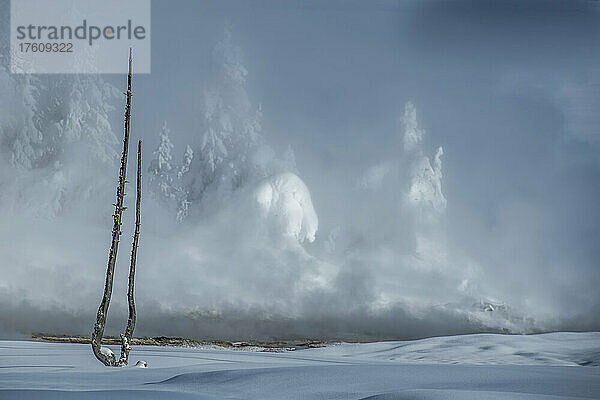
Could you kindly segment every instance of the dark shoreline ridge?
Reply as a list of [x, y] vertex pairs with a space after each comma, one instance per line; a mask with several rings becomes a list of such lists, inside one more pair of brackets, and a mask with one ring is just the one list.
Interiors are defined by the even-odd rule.
[[[194, 347], [210, 345], [228, 348], [245, 348], [256, 347], [263, 348], [259, 351], [291, 351], [310, 348], [317, 348], [333, 342], [314, 340], [269, 341], [219, 341], [221, 340], [207, 341], [197, 340], [178, 337], [157, 336], [155, 337], [133, 337], [129, 344], [136, 345], [169, 346]], [[35, 333], [30, 337], [35, 341], [59, 343], [67, 343], [90, 344], [92, 338], [83, 336], [76, 336], [58, 335]], [[107, 345], [121, 345], [120, 338], [113, 336], [106, 336], [102, 338], [102, 344]]]

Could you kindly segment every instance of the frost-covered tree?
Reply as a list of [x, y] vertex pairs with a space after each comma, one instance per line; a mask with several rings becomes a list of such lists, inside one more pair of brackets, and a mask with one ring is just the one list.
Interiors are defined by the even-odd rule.
[[194, 157], [194, 153], [191, 147], [187, 145], [180, 164], [173, 160], [172, 151], [174, 147], [169, 136], [171, 132], [165, 121], [159, 134], [159, 143], [154, 153], [154, 158], [151, 162], [148, 170], [150, 173], [150, 187], [154, 195], [157, 199], [176, 211], [176, 218], [177, 222], [182, 222], [188, 214], [190, 202], [188, 198], [188, 190], [184, 183], [190, 170], [190, 167]]
[[165, 120], [159, 134], [159, 143], [154, 153], [154, 158], [151, 162], [149, 167], [150, 177], [150, 183], [156, 195], [166, 199], [173, 198], [175, 190], [173, 186], [173, 174], [174, 170], [172, 166], [172, 153], [173, 145], [170, 139], [170, 130], [167, 126], [167, 122]]
[[409, 101], [405, 104], [405, 108], [403, 116], [401, 120], [403, 127], [403, 143], [404, 151], [408, 153], [409, 152], [418, 151], [423, 140], [424, 132], [418, 125], [416, 108], [413, 103]]
[[432, 159], [425, 154], [423, 142], [425, 131], [419, 127], [416, 108], [413, 103], [407, 102], [402, 120], [404, 129], [402, 138], [404, 147], [403, 153], [408, 181], [403, 209], [406, 214], [411, 217], [414, 228], [415, 250], [420, 256], [421, 264], [429, 268], [433, 265], [443, 264], [445, 250], [443, 228], [443, 216], [445, 212], [447, 202], [442, 190], [442, 161], [443, 149], [440, 145]]
[[186, 174], [189, 172], [192, 161], [194, 156], [194, 153], [192, 149], [189, 145], [186, 145], [186, 148], [183, 157], [183, 161], [177, 173], [179, 179], [180, 179]]
[[231, 26], [225, 25], [223, 39], [213, 48], [210, 82], [204, 97], [204, 129], [201, 142], [192, 166], [193, 173], [189, 182], [191, 201], [200, 202], [208, 191], [220, 198], [225, 198], [250, 179], [254, 178], [260, 168], [261, 159], [253, 156], [262, 143], [261, 128], [262, 111], [261, 107], [253, 108], [248, 98], [245, 85], [248, 72], [243, 64], [241, 50], [232, 43]]
[[[81, 75], [55, 75], [11, 74], [9, 64], [9, 48], [3, 46], [0, 58], [0, 104], [2, 108], [0, 113], [1, 151], [12, 166], [25, 170], [55, 168], [57, 161], [60, 165], [75, 153], [83, 154], [83, 158], [90, 163], [116, 163], [118, 142], [110, 125], [110, 115], [113, 110], [112, 104], [119, 95], [118, 91], [99, 76], [91, 74]], [[28, 70], [27, 64], [20, 63], [18, 54], [13, 54], [16, 66]]]
[[188, 215], [191, 202], [189, 199], [189, 192], [187, 188], [183, 183], [187, 177], [194, 155], [192, 148], [187, 144], [182, 163], [177, 173], [178, 190], [177, 195], [177, 210], [176, 221], [179, 223], [183, 222]]
[[103, 179], [98, 179], [97, 172], [103, 168], [116, 165], [118, 142], [110, 124], [113, 101], [118, 97], [118, 91], [99, 76], [89, 75], [49, 75], [9, 74], [6, 65], [0, 71], [0, 106], [0, 156], [4, 162], [3, 169], [11, 169], [10, 191], [4, 190], [3, 200], [39, 216], [52, 217], [62, 213], [79, 200], [89, 198], [99, 187]]
[[45, 89], [40, 94], [34, 121], [42, 136], [42, 146], [43, 152], [40, 166], [49, 165], [61, 159], [71, 151], [84, 152], [87, 156], [89, 161], [104, 164], [112, 164], [116, 162], [118, 141], [111, 128], [109, 120], [109, 113], [114, 109], [110, 104], [116, 96], [116, 92], [112, 86], [108, 85], [97, 76], [91, 75], [74, 75], [47, 81]]
[[117, 156], [115, 148], [118, 142], [111, 128], [109, 114], [113, 110], [111, 103], [116, 97], [116, 90], [97, 76], [70, 75], [66, 76], [52, 75], [38, 77], [29, 75], [14, 77], [11, 83], [17, 107], [13, 120], [3, 127], [4, 135], [4, 144], [9, 146], [11, 153], [11, 163], [15, 166], [27, 169], [50, 167], [57, 162], [63, 162], [70, 152], [84, 152], [89, 162], [114, 163]]
[[172, 157], [171, 152], [174, 147], [169, 137], [170, 130], [167, 126], [167, 122], [165, 120], [158, 138], [160, 138], [158, 146], [154, 153], [156, 157], [156, 161], [149, 167], [155, 170], [157, 174], [166, 174], [170, 173], [172, 169], [171, 165]]
[[441, 157], [443, 154], [443, 148], [439, 147], [434, 157], [433, 166], [428, 157], [421, 157], [416, 160], [412, 171], [411, 182], [409, 190], [409, 198], [412, 203], [432, 210], [441, 214], [445, 209], [446, 205], [446, 200], [441, 188], [442, 176], [442, 166]]
[[[39, 86], [38, 77], [30, 74], [12, 74], [10, 68], [11, 55], [9, 30], [3, 28], [0, 32], [0, 160], [4, 162], [1, 168], [5, 169], [11, 166], [22, 166], [30, 169], [37, 157], [36, 147], [41, 138], [39, 132], [33, 124], [33, 114], [35, 107], [37, 93]], [[5, 26], [10, 26], [10, 6], [8, 2], [2, 2], [0, 6], [0, 22]]]
[[[248, 193], [253, 193], [256, 188], [274, 187], [272, 201], [278, 204], [261, 208], [266, 210], [261, 217], [270, 220], [276, 220], [280, 232], [299, 241], [314, 240], [318, 220], [310, 202], [309, 190], [297, 175], [295, 156], [291, 146], [280, 156], [265, 142], [262, 132], [263, 111], [261, 105], [253, 106], [246, 90], [248, 71], [244, 65], [240, 48], [233, 43], [231, 26], [226, 24], [222, 38], [212, 51], [211, 68], [204, 95], [203, 123], [200, 132], [201, 141], [193, 150], [188, 145], [180, 163], [171, 162], [170, 154], [171, 146], [161, 146], [168, 150], [168, 168], [160, 169], [160, 153], [154, 160], [150, 171], [163, 188], [154, 190], [176, 211], [176, 221], [181, 222], [192, 216], [201, 217], [213, 214], [226, 207], [230, 200]], [[294, 198], [294, 194], [304, 193], [302, 200]], [[256, 202], [251, 198], [245, 198], [246, 204]]]
[[7, 75], [3, 81], [3, 85], [12, 96], [12, 103], [4, 109], [8, 111], [3, 119], [2, 134], [2, 143], [5, 148], [4, 152], [9, 154], [9, 159], [11, 166], [30, 169], [37, 165], [42, 153], [42, 134], [37, 128], [34, 123], [34, 115], [36, 111], [37, 96], [39, 89], [39, 82], [37, 78], [30, 75], [16, 76], [10, 77]]
[[[417, 110], [413, 102], [406, 102], [401, 120], [402, 126], [398, 139], [399, 145], [393, 156], [380, 161], [366, 169], [357, 179], [357, 186], [363, 193], [365, 201], [373, 202], [387, 195], [402, 199], [386, 214], [386, 218], [394, 215], [404, 224], [404, 229], [388, 232], [393, 235], [398, 234], [398, 245], [403, 245], [418, 253], [427, 253], [428, 257], [434, 254], [443, 252], [443, 217], [446, 207], [446, 200], [442, 188], [443, 175], [442, 164], [443, 148], [439, 147], [433, 156], [429, 156], [425, 150], [424, 138], [426, 133], [419, 123]], [[421, 257], [419, 263], [427, 259], [426, 265], [433, 265], [431, 258]], [[382, 226], [387, 226], [383, 221], [365, 221]]]
[[84, 146], [85, 152], [92, 161], [106, 165], [115, 164], [118, 158], [118, 149], [119, 142], [110, 124], [110, 115], [114, 109], [112, 105], [115, 99], [120, 97], [118, 90], [113, 86], [108, 84], [97, 75], [76, 75], [74, 82], [67, 86], [70, 91], [67, 118], [63, 123], [65, 132], [63, 136], [69, 141]]
[[446, 199], [442, 191], [442, 161], [443, 149], [440, 145], [437, 150], [433, 160], [433, 166], [429, 157], [425, 155], [422, 146], [423, 137], [425, 133], [419, 126], [417, 119], [417, 114], [416, 109], [413, 103], [409, 102], [405, 105], [405, 110], [402, 119], [404, 129], [403, 136], [404, 153], [409, 162], [409, 175], [410, 181], [408, 191], [408, 199], [410, 204], [415, 207], [419, 208], [421, 217], [425, 219], [430, 219], [444, 212], [446, 205]]

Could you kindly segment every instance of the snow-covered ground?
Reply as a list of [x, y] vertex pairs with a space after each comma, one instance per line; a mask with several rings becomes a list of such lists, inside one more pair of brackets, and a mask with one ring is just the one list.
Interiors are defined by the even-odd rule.
[[554, 333], [528, 336], [476, 335], [445, 337], [406, 342], [389, 342], [358, 344], [338, 344], [320, 348], [277, 353], [222, 349], [214, 347], [190, 348], [134, 346], [130, 359], [148, 361], [148, 367], [107, 368], [102, 366], [93, 356], [89, 345], [48, 343], [24, 341], [0, 341], [0, 399], [484, 399], [529, 399], [600, 398], [600, 333]]

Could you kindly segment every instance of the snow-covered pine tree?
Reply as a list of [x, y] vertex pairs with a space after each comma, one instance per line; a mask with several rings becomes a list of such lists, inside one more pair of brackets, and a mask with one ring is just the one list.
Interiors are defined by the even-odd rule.
[[68, 75], [64, 76], [50, 77], [46, 80], [43, 90], [39, 91], [34, 118], [34, 122], [42, 138], [40, 159], [38, 163], [38, 168], [53, 164], [57, 160], [64, 161], [63, 155], [73, 150], [84, 153], [89, 163], [112, 164], [116, 163], [118, 141], [112, 130], [109, 120], [109, 114], [114, 108], [110, 105], [117, 97], [117, 90], [95, 75]]
[[[32, 168], [38, 156], [38, 144], [41, 140], [40, 134], [33, 122], [37, 96], [40, 89], [40, 82], [37, 76], [29, 74], [12, 74], [10, 64], [11, 54], [9, 38], [4, 31], [0, 35], [0, 85], [1, 89], [0, 94], [0, 155], [3, 161], [7, 163], [4, 168], [11, 166], [19, 168]], [[2, 21], [9, 17], [0, 13]], [[6, 7], [4, 3], [1, 7]]]
[[190, 168], [194, 155], [194, 153], [192, 149], [189, 145], [186, 145], [186, 148], [183, 157], [182, 165], [180, 167], [177, 173], [178, 178], [181, 179], [185, 174], [189, 172]]
[[[3, 163], [2, 168], [4, 169], [10, 166], [21, 166], [28, 169], [35, 162], [36, 156], [35, 144], [39, 141], [39, 133], [33, 124], [33, 111], [35, 103], [35, 94], [38, 86], [37, 77], [29, 74], [11, 74], [10, 65], [11, 56], [9, 29], [1, 29], [0, 35], [0, 159]], [[10, 4], [3, 1], [0, 5], [0, 22], [5, 26], [10, 26]]]
[[38, 78], [31, 75], [11, 76], [7, 73], [6, 78], [1, 80], [6, 87], [6, 93], [10, 93], [12, 99], [3, 99], [2, 103], [7, 106], [5, 115], [2, 122], [2, 139], [3, 153], [7, 154], [11, 165], [18, 168], [30, 169], [37, 165], [41, 152], [42, 135], [33, 122], [36, 109], [36, 99], [40, 84]]
[[227, 198], [233, 191], [242, 186], [258, 172], [256, 163], [263, 162], [252, 155], [262, 143], [261, 131], [262, 107], [252, 108], [245, 86], [248, 71], [243, 64], [240, 48], [232, 43], [231, 25], [226, 24], [222, 41], [217, 44], [213, 50], [210, 83], [204, 97], [204, 129], [202, 141], [191, 166], [192, 172], [188, 181], [190, 200], [194, 202], [201, 202], [208, 191], [219, 199]]
[[[209, 214], [219, 209], [241, 189], [264, 185], [263, 179], [270, 177], [287, 191], [303, 185], [288, 184], [288, 182], [302, 182], [296, 175], [295, 157], [291, 147], [280, 156], [276, 156], [275, 152], [266, 144], [262, 135], [262, 108], [260, 104], [256, 107], [251, 104], [246, 88], [247, 69], [243, 66], [241, 51], [232, 41], [231, 26], [226, 23], [222, 39], [214, 48], [212, 52], [210, 79], [204, 94], [204, 110], [200, 144], [192, 151], [191, 147], [186, 148], [181, 164], [172, 164], [169, 158], [169, 172], [162, 178], [158, 157], [152, 162], [150, 171], [156, 180], [162, 183], [164, 189], [159, 197], [168, 201], [176, 211], [176, 221], [181, 222], [192, 214], [197, 216]], [[316, 223], [311, 225], [310, 232], [316, 228]], [[311, 210], [307, 205], [306, 214]], [[170, 152], [173, 146], [167, 146]]]
[[64, 161], [64, 155], [72, 150], [84, 153], [87, 161], [113, 164], [116, 160], [117, 154], [115, 150], [118, 142], [111, 128], [109, 115], [113, 108], [111, 104], [117, 96], [115, 88], [108, 84], [99, 77], [91, 75], [48, 75], [40, 76], [15, 74], [2, 81], [11, 97], [12, 103], [11, 112], [2, 122], [3, 139], [2, 144], [5, 150], [9, 148], [11, 165], [25, 169], [44, 168]]
[[177, 181], [178, 185], [177, 198], [177, 210], [176, 221], [179, 223], [183, 222], [188, 215], [190, 205], [189, 194], [188, 190], [183, 183], [187, 177], [194, 155], [192, 148], [188, 145], [186, 145], [186, 149], [184, 153], [182, 163], [177, 173]]
[[150, 189], [158, 200], [162, 202], [172, 209], [176, 211], [176, 221], [181, 222], [187, 217], [189, 209], [190, 202], [188, 198], [188, 189], [183, 183], [187, 178], [194, 157], [194, 153], [191, 147], [187, 145], [183, 155], [181, 163], [177, 163], [173, 160], [172, 151], [174, 147], [171, 141], [170, 136], [171, 131], [167, 126], [167, 122], [165, 121], [159, 134], [159, 143], [154, 153], [154, 158], [151, 162], [148, 171], [150, 174]]
[[170, 139], [170, 130], [167, 126], [167, 122], [165, 120], [159, 134], [159, 143], [154, 153], [154, 159], [152, 160], [148, 169], [150, 173], [150, 184], [154, 194], [163, 200], [173, 199], [175, 190], [173, 187], [173, 177], [174, 169], [172, 165], [172, 153], [173, 145]]
[[[0, 116], [0, 153], [5, 163], [4, 168], [15, 168], [12, 172], [11, 195], [3, 199], [18, 207], [25, 207], [28, 213], [46, 217], [56, 216], [82, 198], [88, 198], [100, 185], [95, 174], [99, 169], [116, 165], [118, 141], [113, 133], [110, 121], [112, 104], [119, 92], [99, 76], [89, 75], [49, 75], [9, 74], [7, 66], [3, 64], [0, 73], [0, 84], [3, 90], [0, 94], [0, 103], [3, 107]], [[25, 202], [14, 199], [25, 198]]]
[[442, 173], [442, 159], [443, 151], [442, 146], [438, 148], [432, 164], [429, 157], [425, 155], [422, 146], [423, 139], [425, 132], [419, 127], [416, 109], [412, 102], [407, 102], [402, 120], [404, 128], [403, 136], [404, 152], [408, 158], [410, 175], [410, 184], [408, 192], [408, 201], [415, 207], [419, 208], [422, 219], [430, 219], [444, 212], [446, 205], [446, 199], [441, 189]]
[[65, 129], [68, 134], [64, 134], [67, 140], [72, 141], [79, 146], [83, 146], [85, 152], [91, 161], [105, 165], [115, 165], [118, 159], [118, 151], [119, 141], [110, 124], [110, 115], [114, 109], [113, 104], [116, 99], [121, 97], [119, 91], [113, 86], [107, 83], [98, 75], [89, 74], [85, 75], [76, 75], [73, 83], [70, 88], [69, 118], [66, 123]]
[[402, 119], [404, 127], [403, 137], [405, 165], [408, 169], [408, 186], [404, 203], [405, 211], [412, 216], [414, 225], [415, 252], [420, 255], [420, 264], [430, 269], [432, 265], [443, 265], [446, 250], [442, 226], [447, 202], [442, 189], [442, 162], [443, 148], [439, 146], [433, 158], [428, 157], [423, 148], [423, 139], [426, 132], [418, 126], [416, 107], [409, 101], [405, 107], [404, 115]]
[[407, 153], [415, 151], [419, 151], [424, 135], [424, 131], [419, 127], [417, 119], [417, 113], [415, 105], [410, 101], [405, 104], [405, 108], [403, 116], [401, 120], [404, 128], [403, 137], [403, 141], [404, 151]]

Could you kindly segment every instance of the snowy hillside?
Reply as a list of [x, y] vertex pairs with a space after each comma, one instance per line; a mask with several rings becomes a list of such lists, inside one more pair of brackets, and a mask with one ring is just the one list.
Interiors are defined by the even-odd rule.
[[5, 399], [262, 399], [492, 399], [557, 399], [600, 398], [600, 333], [558, 333], [530, 336], [475, 335], [436, 338], [410, 342], [394, 342], [332, 345], [324, 348], [279, 353], [253, 352], [214, 348], [134, 347], [131, 357], [134, 362], [138, 359], [148, 361], [148, 367], [105, 368], [95, 360], [88, 345], [5, 341], [0, 342], [0, 398]]
[[440, 337], [402, 342], [384, 342], [360, 344], [344, 344], [331, 346], [316, 351], [332, 356], [349, 357], [354, 359], [395, 361], [404, 363], [451, 364], [506, 365], [531, 365], [600, 366], [600, 333], [553, 333], [534, 335], [510, 335], [482, 334]]

